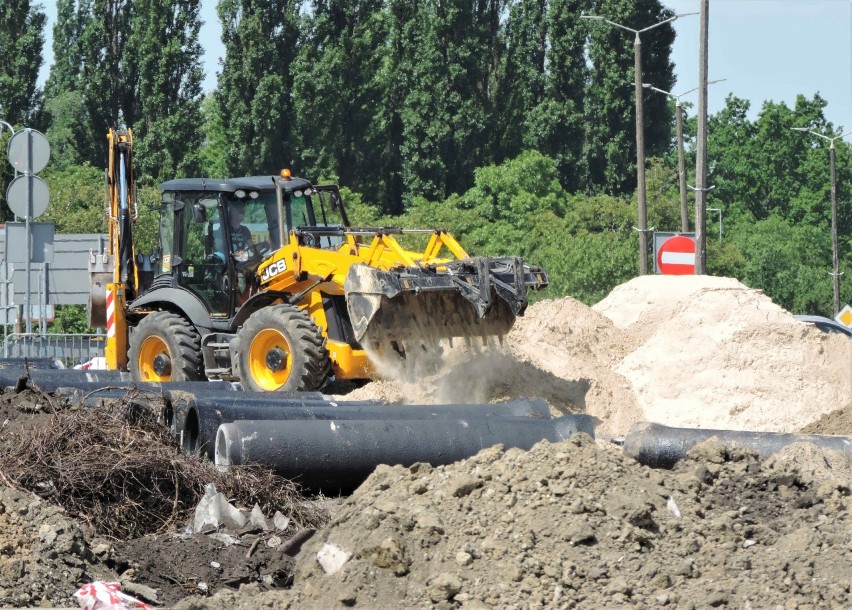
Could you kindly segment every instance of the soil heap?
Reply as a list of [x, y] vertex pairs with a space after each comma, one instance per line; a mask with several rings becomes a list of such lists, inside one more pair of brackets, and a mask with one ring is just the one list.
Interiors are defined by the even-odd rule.
[[[528, 452], [492, 448], [451, 466], [380, 467], [299, 552], [292, 590], [260, 591], [286, 586], [292, 563], [280, 550], [287, 535], [251, 531], [229, 546], [211, 534], [182, 535], [180, 530], [130, 541], [101, 541], [50, 502], [50, 489], [37, 489], [46, 499], [0, 486], [0, 524], [4, 533], [0, 564], [0, 605], [70, 605], [75, 588], [98, 577], [152, 587], [160, 604], [191, 594], [174, 608], [302, 608], [365, 607], [461, 608], [852, 607], [852, 524], [850, 520], [852, 469], [849, 457], [797, 444], [762, 462], [752, 453], [727, 450], [714, 440], [699, 445], [670, 472], [642, 467], [614, 446], [581, 435], [559, 444], [541, 443]], [[624, 284], [592, 309], [569, 297], [537, 303], [519, 320], [502, 349], [458, 347], [443, 354], [448, 367], [430, 376], [374, 382], [345, 396], [348, 400], [383, 399], [393, 402], [482, 402], [529, 396], [545, 397], [554, 413], [585, 412], [598, 418], [600, 435], [623, 435], [635, 421], [650, 420], [670, 425], [852, 435], [852, 341], [798, 322], [761, 293], [728, 278], [645, 276]], [[0, 412], [5, 419], [53, 417], [47, 398], [22, 393], [2, 396]], [[203, 594], [249, 582], [237, 591], [226, 589], [209, 598]]]
[[380, 467], [343, 506], [336, 518], [301, 551], [293, 591], [260, 593], [256, 587], [223, 593], [209, 600], [184, 600], [175, 610], [210, 608], [483, 608], [848, 607], [852, 602], [852, 522], [849, 496], [852, 468], [847, 457], [807, 448], [761, 462], [752, 454], [727, 450], [714, 439], [699, 445], [672, 471], [660, 471], [641, 466], [617, 451], [601, 449], [584, 434], [558, 444], [539, 443], [531, 451], [488, 449], [473, 458], [445, 467]]

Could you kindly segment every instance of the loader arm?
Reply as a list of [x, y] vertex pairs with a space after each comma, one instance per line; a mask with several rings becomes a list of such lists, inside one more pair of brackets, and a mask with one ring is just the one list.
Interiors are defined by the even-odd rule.
[[132, 227], [137, 215], [135, 175], [133, 165], [133, 138], [132, 131], [121, 132], [111, 129], [107, 132], [108, 150], [104, 212], [108, 226], [108, 239], [103, 252], [91, 253], [89, 261], [90, 289], [88, 313], [90, 327], [105, 328], [107, 332], [105, 355], [108, 369], [126, 369], [128, 329], [126, 318], [127, 303], [137, 296], [139, 289], [139, 275], [135, 260]]

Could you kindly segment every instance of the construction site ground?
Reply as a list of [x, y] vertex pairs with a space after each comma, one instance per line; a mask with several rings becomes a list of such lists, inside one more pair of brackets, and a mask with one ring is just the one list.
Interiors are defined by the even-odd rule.
[[[0, 396], [0, 607], [77, 607], [73, 594], [81, 585], [94, 580], [121, 581], [125, 592], [156, 605], [179, 609], [286, 608], [852, 608], [852, 465], [848, 455], [796, 443], [765, 461], [746, 451], [727, 449], [715, 439], [701, 444], [671, 470], [656, 470], [635, 463], [614, 442], [640, 420], [682, 427], [852, 435], [852, 341], [799, 322], [764, 295], [729, 278], [645, 276], [625, 283], [592, 308], [567, 297], [532, 304], [501, 346], [486, 350], [460, 346], [443, 354], [443, 369], [427, 377], [385, 379], [351, 391], [340, 399], [379, 399], [394, 403], [489, 402], [521, 397], [544, 397], [554, 414], [587, 413], [598, 420], [596, 441], [582, 434], [557, 444], [541, 443], [528, 452], [496, 447], [450, 466], [381, 466], [351, 497], [302, 500], [292, 494], [276, 495], [283, 482], [264, 478], [226, 479], [209, 464], [190, 464], [148, 423], [121, 414], [129, 402], [156, 405], [156, 396], [103, 407], [111, 417], [65, 406], [59, 398], [29, 390]], [[250, 525], [191, 533], [192, 513], [207, 481], [248, 513], [254, 502], [273, 526]], [[197, 496], [174, 491], [185, 478]], [[133, 485], [163, 493], [138, 494]], [[317, 532], [300, 545], [307, 529]]]

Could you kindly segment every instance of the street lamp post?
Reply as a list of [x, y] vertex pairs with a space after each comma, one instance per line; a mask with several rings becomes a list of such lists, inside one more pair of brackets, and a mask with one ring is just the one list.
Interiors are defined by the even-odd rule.
[[642, 29], [637, 30], [612, 21], [601, 16], [591, 15], [581, 15], [580, 18], [604, 22], [612, 26], [625, 30], [634, 34], [634, 76], [636, 127], [637, 166], [637, 188], [640, 260], [640, 275], [648, 274], [647, 210], [646, 199], [645, 176], [644, 133], [644, 117], [642, 89], [642, 55], [640, 34], [676, 20], [680, 17], [698, 14], [696, 13], [686, 13], [675, 15], [667, 19]]
[[[679, 191], [680, 195], [681, 221], [681, 229], [684, 233], [689, 231], [689, 218], [687, 200], [687, 192], [683, 128], [683, 107], [680, 98], [699, 89], [699, 86], [679, 94], [674, 94], [668, 91], [663, 90], [643, 82], [642, 87], [650, 89], [668, 96], [672, 98], [676, 101], [676, 130], [678, 161]], [[708, 85], [727, 80], [725, 79], [719, 79], [708, 82]]]
[[832, 243], [832, 270], [831, 274], [833, 278], [833, 312], [836, 317], [840, 310], [839, 279], [841, 274], [839, 268], [838, 234], [836, 190], [836, 164], [835, 141], [852, 134], [852, 131], [832, 137], [827, 136], [807, 128], [795, 127], [791, 130], [812, 134], [829, 142], [830, 171], [831, 191], [831, 221]]

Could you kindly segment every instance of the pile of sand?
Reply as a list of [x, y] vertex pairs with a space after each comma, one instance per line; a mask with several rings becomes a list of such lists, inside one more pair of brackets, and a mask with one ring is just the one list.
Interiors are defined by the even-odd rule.
[[613, 369], [629, 380], [645, 419], [675, 426], [793, 432], [852, 402], [852, 341], [841, 335], [824, 333], [813, 326], [798, 321], [759, 290], [750, 289], [733, 279], [707, 276], [645, 276], [621, 285], [593, 308], [608, 317], [624, 334], [630, 351]]
[[800, 322], [758, 290], [750, 289], [734, 279], [708, 276], [643, 276], [623, 284], [592, 308], [569, 297], [536, 303], [518, 320], [501, 349], [472, 354], [457, 350], [445, 355], [446, 367], [435, 376], [374, 382], [346, 396], [350, 399], [383, 399], [393, 403], [480, 402], [527, 396], [543, 396], [557, 413], [584, 412], [600, 419], [599, 433], [623, 436], [636, 421], [647, 420], [673, 426], [795, 432], [831, 412], [852, 404], [852, 341]]

